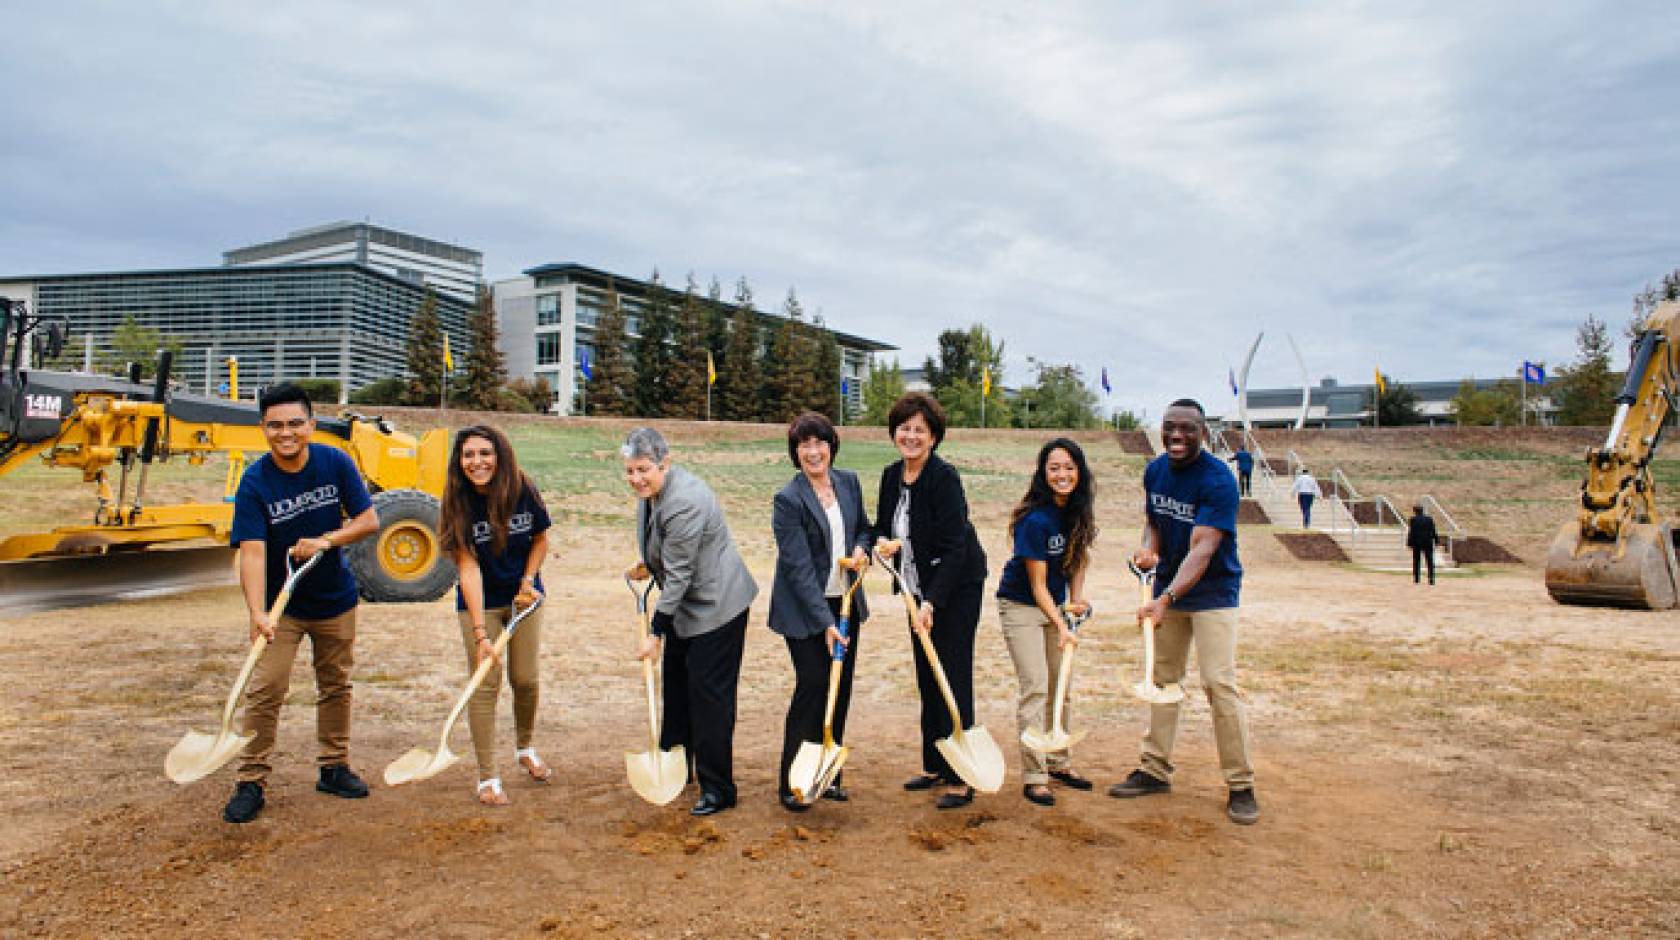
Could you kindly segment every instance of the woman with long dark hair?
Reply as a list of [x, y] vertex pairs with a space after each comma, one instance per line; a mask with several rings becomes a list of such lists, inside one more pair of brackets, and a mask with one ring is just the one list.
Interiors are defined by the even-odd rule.
[[[963, 486], [958, 471], [935, 453], [945, 433], [945, 414], [937, 401], [925, 393], [911, 392], [901, 397], [888, 413], [888, 430], [902, 459], [882, 469], [874, 530], [883, 554], [903, 552], [899, 565], [909, 589], [922, 601], [910, 628], [927, 632], [945, 673], [965, 729], [974, 726], [972, 678], [974, 640], [984, 594], [987, 560], [969, 518]], [[911, 643], [921, 704], [922, 772], [903, 784], [906, 790], [927, 790], [943, 784], [947, 788], [936, 801], [937, 808], [954, 809], [970, 804], [974, 793], [939, 752], [935, 742], [952, 735], [951, 717], [920, 643]], [[880, 544], [888, 540], [897, 542], [896, 548]]]
[[[442, 503], [440, 539], [458, 567], [457, 610], [470, 671], [493, 652], [492, 630], [501, 630], [518, 607], [531, 605], [543, 592], [540, 569], [547, 552], [550, 518], [537, 488], [518, 466], [511, 444], [502, 432], [486, 425], [462, 428], [455, 437]], [[531, 746], [539, 693], [538, 661], [541, 611], [523, 619], [505, 649], [507, 678], [513, 697], [516, 732], [515, 760], [536, 782], [548, 782], [553, 772]], [[495, 711], [503, 669], [498, 661], [468, 704], [468, 721], [479, 769], [478, 800], [487, 805], [507, 805], [495, 760]]]
[[[1009, 529], [1014, 548], [996, 593], [999, 618], [1020, 685], [1017, 712], [1019, 730], [1050, 728], [1054, 706], [1050, 693], [1058, 684], [1062, 650], [1079, 642], [1066, 625], [1060, 609], [1065, 603], [1072, 614], [1081, 615], [1090, 609], [1083, 592], [1091, 545], [1095, 537], [1094, 483], [1081, 447], [1067, 438], [1056, 438], [1041, 447], [1029, 489], [1011, 513]], [[1022, 744], [1023, 797], [1042, 806], [1054, 805], [1051, 780], [1078, 790], [1091, 790], [1092, 783], [1071, 769], [1067, 751], [1041, 753]], [[1064, 728], [1070, 705], [1063, 704]]]

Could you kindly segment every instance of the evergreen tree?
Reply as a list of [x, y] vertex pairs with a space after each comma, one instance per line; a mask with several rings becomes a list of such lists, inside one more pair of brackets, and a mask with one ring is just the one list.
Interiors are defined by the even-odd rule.
[[702, 313], [702, 303], [697, 292], [697, 286], [691, 273], [677, 316], [677, 345], [675, 359], [667, 380], [669, 391], [662, 414], [666, 417], [690, 419], [700, 419], [706, 417], [707, 379], [707, 349]]
[[435, 405], [440, 403], [444, 373], [443, 354], [443, 333], [435, 294], [428, 288], [419, 309], [411, 320], [406, 346], [406, 362], [408, 373], [406, 396], [407, 402], [412, 405]]
[[1659, 285], [1647, 285], [1645, 289], [1634, 297], [1632, 315], [1625, 331], [1629, 339], [1635, 338], [1641, 330], [1644, 323], [1660, 302], [1680, 300], [1680, 269], [1676, 269], [1663, 277]]
[[761, 343], [757, 313], [752, 307], [753, 295], [744, 276], [738, 282], [734, 300], [735, 310], [730, 322], [730, 334], [723, 361], [718, 364], [719, 376], [714, 389], [714, 410], [726, 421], [756, 421], [760, 419], [759, 400], [760, 383]]
[[171, 350], [176, 360], [180, 357], [183, 345], [180, 339], [165, 335], [153, 327], [142, 325], [130, 314], [112, 332], [109, 348], [96, 355], [96, 372], [127, 377], [127, 363], [139, 363], [142, 379], [149, 379], [154, 375], [160, 351], [166, 349]]
[[636, 345], [636, 371], [634, 389], [635, 414], [646, 417], [658, 417], [666, 414], [672, 390], [670, 385], [675, 361], [675, 350], [672, 343], [676, 332], [676, 320], [669, 291], [661, 282], [657, 268], [650, 277], [647, 300], [639, 321], [640, 335]]
[[1557, 379], [1552, 383], [1553, 395], [1559, 406], [1558, 422], [1564, 425], [1587, 426], [1607, 424], [1615, 411], [1614, 397], [1619, 391], [1619, 377], [1611, 368], [1611, 342], [1605, 322], [1590, 315], [1577, 331], [1577, 358], [1573, 364], [1560, 370]]
[[982, 419], [981, 397], [989, 381], [983, 415], [985, 427], [1008, 427], [1014, 423], [1013, 410], [1003, 393], [1003, 344], [995, 341], [986, 327], [976, 324], [966, 331], [944, 331], [939, 340], [941, 361], [937, 367], [937, 374], [942, 384], [934, 386], [934, 393], [947, 413], [948, 423], [953, 426], [980, 426]]
[[[1063, 429], [1081, 429], [1095, 427], [1100, 423], [1097, 413], [1098, 397], [1087, 385], [1080, 367], [1070, 364], [1051, 365], [1038, 363], [1036, 384], [1021, 391], [1015, 411], [1021, 426]], [[992, 424], [988, 402], [988, 425]]]
[[871, 425], [885, 425], [886, 417], [892, 406], [905, 392], [903, 373], [898, 360], [894, 358], [890, 364], [873, 360], [863, 390], [863, 411], [859, 418], [860, 423]]
[[589, 414], [608, 416], [628, 416], [634, 413], [634, 373], [626, 350], [627, 340], [626, 318], [616, 288], [609, 282], [605, 309], [599, 314], [594, 333], [594, 349], [591, 364], [592, 377], [585, 384], [585, 409]]
[[770, 349], [763, 368], [762, 419], [777, 423], [791, 420], [813, 403], [817, 391], [815, 387], [815, 346], [795, 290], [790, 288], [783, 310], [783, 316], [773, 330]]
[[1418, 400], [1415, 392], [1408, 387], [1393, 380], [1390, 376], [1382, 374], [1384, 389], [1380, 392], [1374, 386], [1363, 404], [1370, 410], [1374, 399], [1378, 426], [1392, 427], [1424, 423], [1418, 407]]
[[819, 313], [811, 330], [811, 342], [814, 346], [814, 362], [813, 375], [815, 386], [810, 409], [828, 416], [832, 422], [841, 423], [850, 415], [841, 415], [845, 404], [841, 394], [840, 382], [842, 355], [840, 347]]
[[940, 333], [937, 339], [938, 358], [929, 357], [924, 360], [923, 368], [924, 376], [934, 394], [954, 383], [963, 380], [978, 382], [981, 374], [972, 349], [973, 330], [948, 329]]
[[[708, 302], [702, 305], [702, 319], [705, 332], [707, 348], [712, 352], [714, 364], [721, 367], [727, 350], [730, 334], [729, 319], [722, 300], [722, 287], [715, 275], [710, 282], [706, 294]], [[714, 413], [717, 405], [714, 400]], [[714, 387], [714, 396], [718, 388]]]
[[469, 317], [468, 325], [472, 344], [466, 355], [465, 372], [460, 396], [470, 407], [486, 410], [496, 410], [501, 403], [501, 391], [507, 380], [504, 355], [499, 348], [497, 323], [491, 290], [480, 284], [476, 306]]

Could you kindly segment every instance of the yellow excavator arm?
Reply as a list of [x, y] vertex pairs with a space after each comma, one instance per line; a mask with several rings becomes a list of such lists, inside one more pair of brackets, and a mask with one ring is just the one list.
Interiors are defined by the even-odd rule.
[[1546, 584], [1550, 595], [1559, 602], [1666, 609], [1680, 605], [1680, 564], [1677, 559], [1680, 537], [1673, 520], [1664, 519], [1656, 499], [1656, 485], [1651, 469], [1667, 420], [1680, 404], [1680, 302], [1663, 302], [1642, 324], [1605, 444], [1589, 450], [1576, 518], [1562, 525], [1547, 555]]

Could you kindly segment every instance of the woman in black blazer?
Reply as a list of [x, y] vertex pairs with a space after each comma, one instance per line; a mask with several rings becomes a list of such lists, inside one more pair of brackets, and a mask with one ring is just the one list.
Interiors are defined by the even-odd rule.
[[[871, 537], [857, 474], [830, 466], [840, 442], [828, 418], [807, 411], [792, 422], [787, 433], [789, 456], [800, 472], [774, 497], [772, 526], [779, 551], [768, 620], [770, 628], [785, 638], [796, 673], [796, 686], [787, 714], [779, 780], [779, 796], [783, 806], [797, 812], [809, 808], [792, 794], [787, 774], [802, 742], [821, 742], [833, 644], [848, 644], [835, 710], [833, 734], [836, 742], [842, 742], [856, 659], [858, 628], [868, 616], [862, 590], [853, 595], [848, 639], [842, 640], [836, 627], [845, 579], [836, 562], [845, 556], [864, 562]], [[829, 800], [847, 801], [847, 794], [839, 778], [821, 795]]]
[[[981, 608], [987, 561], [969, 517], [961, 480], [955, 469], [934, 453], [944, 436], [945, 417], [937, 401], [922, 392], [911, 392], [901, 397], [888, 414], [889, 433], [902, 459], [884, 468], [880, 483], [874, 534], [880, 539], [899, 539], [906, 557], [898, 564], [921, 604], [913, 629], [928, 630], [953, 693], [965, 728], [974, 725], [972, 685], [974, 639]], [[912, 643], [921, 705], [922, 773], [903, 784], [906, 790], [926, 790], [945, 783], [949, 788], [935, 804], [943, 810], [965, 806], [972, 800], [973, 790], [965, 785], [936, 749], [935, 742], [952, 734], [951, 720], [934, 676], [919, 643]]]

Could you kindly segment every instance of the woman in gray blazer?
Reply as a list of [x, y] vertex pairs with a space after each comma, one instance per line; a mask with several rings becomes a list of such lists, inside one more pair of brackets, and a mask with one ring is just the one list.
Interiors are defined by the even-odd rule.
[[[791, 792], [787, 774], [802, 742], [821, 743], [832, 655], [836, 643], [848, 646], [835, 708], [833, 732], [837, 744], [843, 740], [857, 650], [858, 628], [868, 616], [863, 592], [854, 593], [847, 639], [841, 637], [836, 627], [846, 578], [836, 563], [845, 556], [864, 563], [872, 537], [856, 474], [830, 465], [841, 444], [828, 418], [808, 411], [794, 420], [787, 431], [789, 457], [800, 472], [774, 497], [772, 521], [778, 552], [769, 616], [769, 627], [785, 638], [796, 674], [796, 686], [787, 712], [779, 780], [779, 797], [784, 808], [797, 812], [809, 808]], [[845, 802], [848, 796], [838, 776], [822, 797]]]
[[633, 429], [621, 449], [627, 482], [638, 498], [637, 525], [640, 562], [629, 571], [633, 578], [653, 577], [662, 589], [651, 619], [653, 635], [643, 640], [637, 657], [648, 658], [663, 650], [664, 709], [660, 747], [686, 746], [702, 791], [690, 813], [704, 817], [735, 806], [736, 790], [732, 775], [732, 743], [736, 714], [736, 696], [748, 611], [758, 589], [740, 556], [717, 498], [706, 484], [680, 466], [673, 466], [665, 439], [653, 428]]

